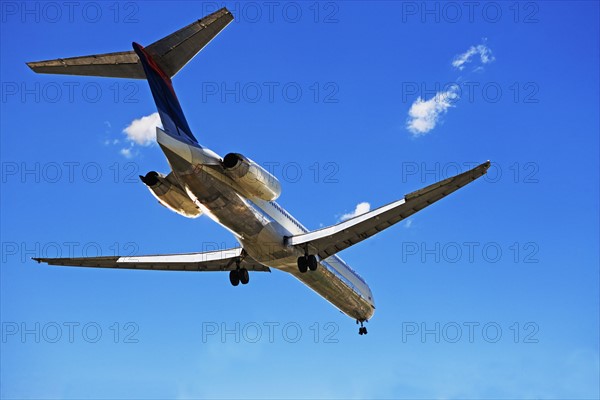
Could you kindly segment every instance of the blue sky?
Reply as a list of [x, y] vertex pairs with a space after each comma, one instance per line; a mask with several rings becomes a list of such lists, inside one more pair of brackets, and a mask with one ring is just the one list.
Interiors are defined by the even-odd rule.
[[355, 323], [285, 273], [253, 274], [249, 286], [231, 288], [226, 275], [82, 269], [39, 266], [28, 259], [32, 256], [138, 254], [199, 251], [236, 245], [231, 235], [206, 217], [190, 221], [159, 206], [136, 176], [151, 170], [169, 172], [158, 146], [134, 143], [123, 131], [132, 121], [156, 112], [146, 82], [33, 74], [24, 62], [131, 49], [132, 40], [147, 45], [218, 8], [222, 3], [170, 2], [80, 3], [71, 10], [64, 3], [2, 2], [1, 31], [1, 243], [1, 397], [6, 398], [455, 398], [595, 398], [599, 397], [598, 72], [598, 4], [594, 2], [480, 3], [474, 10], [464, 3], [379, 2], [315, 3], [226, 3], [237, 19], [173, 79], [192, 130], [201, 143], [222, 155], [235, 150], [273, 168], [284, 188], [279, 202], [310, 229], [333, 224], [364, 202], [373, 208], [488, 159], [494, 162], [489, 175], [400, 224], [340, 254], [366, 279], [374, 292], [377, 309], [366, 336], [358, 336]]

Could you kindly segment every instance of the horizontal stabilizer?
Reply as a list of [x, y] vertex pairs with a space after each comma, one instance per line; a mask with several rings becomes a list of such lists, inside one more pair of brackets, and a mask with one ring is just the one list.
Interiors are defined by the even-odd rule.
[[[144, 48], [168, 76], [172, 77], [185, 65], [233, 20], [233, 16], [225, 7], [215, 12]], [[146, 79], [145, 74], [137, 54], [133, 51], [119, 52], [26, 63], [35, 73], [94, 76], [137, 79]]]
[[35, 73], [72, 75], [93, 76], [122, 78], [141, 79], [145, 78], [144, 72], [137, 55], [133, 51], [123, 52], [111, 53], [69, 58], [26, 63]]
[[310, 254], [317, 254], [322, 260], [333, 255], [384, 230], [443, 198], [485, 174], [491, 163], [488, 161], [476, 167], [459, 175], [446, 179], [406, 195], [403, 199], [397, 201], [329, 227], [286, 238], [286, 244], [304, 249], [308, 246]]
[[250, 257], [240, 248], [198, 253], [176, 254], [163, 255], [131, 256], [124, 257], [112, 256], [70, 258], [33, 258], [33, 260], [51, 265], [102, 268], [155, 270], [184, 271], [228, 271], [237, 269], [236, 261], [240, 261], [240, 267], [252, 271], [270, 272], [269, 267], [262, 265]]

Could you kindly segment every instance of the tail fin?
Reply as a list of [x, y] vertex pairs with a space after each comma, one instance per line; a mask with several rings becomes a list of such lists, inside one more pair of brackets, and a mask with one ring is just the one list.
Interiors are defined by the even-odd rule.
[[233, 16], [225, 7], [211, 14], [144, 48], [137, 43], [133, 43], [134, 51], [114, 53], [27, 63], [34, 72], [41, 73], [79, 75], [142, 79], [146, 78], [149, 83], [165, 132], [177, 139], [196, 144], [198, 143], [191, 131], [175, 93], [170, 79], [219, 33], [233, 20]]
[[151, 90], [165, 132], [174, 137], [195, 143], [198, 143], [196, 139], [192, 133], [176, 95], [170, 78], [160, 67], [156, 61], [148, 53], [141, 45], [133, 42], [133, 47], [140, 60]]
[[[155, 62], [161, 71], [171, 78], [230, 23], [233, 19], [232, 15], [225, 7], [185, 27], [146, 47], [145, 51]], [[130, 51], [77, 57], [26, 63], [32, 70], [37, 73], [95, 76], [137, 79], [143, 79], [147, 76], [136, 52]]]

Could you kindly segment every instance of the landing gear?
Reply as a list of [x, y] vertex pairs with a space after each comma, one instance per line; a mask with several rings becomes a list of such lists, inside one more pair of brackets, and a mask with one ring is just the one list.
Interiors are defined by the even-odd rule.
[[367, 328], [363, 326], [363, 321], [358, 321], [357, 319], [357, 325], [360, 322], [359, 335], [365, 335], [369, 332], [367, 332]]
[[238, 270], [238, 271], [240, 282], [245, 285], [246, 284], [248, 284], [249, 280], [249, 274], [247, 269], [246, 268], [242, 268]]
[[301, 273], [303, 273], [307, 272], [308, 268], [308, 258], [304, 256], [300, 256], [297, 261], [298, 265], [298, 268]]
[[305, 255], [307, 256], [302, 256], [298, 258], [297, 263], [298, 261], [298, 268], [301, 273], [303, 273], [307, 272], [307, 270], [315, 271], [318, 267], [318, 263], [317, 259], [315, 255]]
[[233, 286], [238, 286], [240, 282], [244, 285], [249, 283], [249, 274], [247, 269], [245, 268], [239, 268], [235, 270], [231, 270], [229, 276], [230, 281]]
[[229, 276], [230, 281], [233, 286], [238, 286], [240, 282], [240, 276], [238, 272], [238, 270], [231, 270]]
[[315, 255], [309, 255], [307, 259], [308, 264], [308, 268], [312, 271], [314, 271], [317, 269], [318, 263]]

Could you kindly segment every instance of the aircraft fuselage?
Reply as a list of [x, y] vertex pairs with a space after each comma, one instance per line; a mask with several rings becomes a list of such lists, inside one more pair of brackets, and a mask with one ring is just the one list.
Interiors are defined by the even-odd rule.
[[345, 314], [359, 321], [369, 320], [372, 316], [375, 308], [371, 290], [364, 280], [336, 255], [319, 261], [319, 268], [308, 273], [300, 273], [297, 264], [297, 258], [304, 255], [298, 248], [285, 245], [286, 237], [308, 232], [301, 224], [275, 202], [258, 199], [249, 199], [238, 193], [220, 169], [202, 161], [209, 157], [218, 157], [209, 150], [179, 141], [159, 130], [157, 134], [157, 140], [171, 166], [173, 173], [187, 193], [202, 211], [233, 234], [247, 253], [257, 261], [265, 265], [291, 274], [334, 305]]

